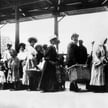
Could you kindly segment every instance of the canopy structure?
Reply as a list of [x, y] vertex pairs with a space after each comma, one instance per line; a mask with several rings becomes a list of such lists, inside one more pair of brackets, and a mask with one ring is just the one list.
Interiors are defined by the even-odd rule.
[[21, 21], [25, 21], [37, 19], [48, 18], [54, 17], [55, 13], [58, 16], [70, 15], [77, 14], [85, 13], [96, 12], [105, 11], [107, 7], [108, 3], [108, 0], [0, 0], [0, 23], [2, 24], [7, 22], [12, 23], [10, 22], [15, 22], [15, 13], [16, 5], [18, 8], [19, 16], [19, 20]]
[[15, 44], [15, 48], [17, 49], [19, 42], [19, 22], [35, 20], [40, 19], [50, 18], [54, 18], [55, 19], [54, 22], [54, 33], [58, 38], [58, 21], [59, 23], [58, 17], [63, 17], [67, 15], [67, 16], [72, 15], [88, 13], [99, 12], [103, 11], [107, 11], [108, 0], [0, 0], [0, 24], [12, 23], [16, 23], [16, 29]]

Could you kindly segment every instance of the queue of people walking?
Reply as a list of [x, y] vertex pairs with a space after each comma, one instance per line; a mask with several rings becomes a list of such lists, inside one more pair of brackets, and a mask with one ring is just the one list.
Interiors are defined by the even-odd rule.
[[[83, 44], [83, 40], [78, 40], [79, 36], [79, 35], [75, 33], [76, 34], [72, 34], [71, 39], [72, 42], [68, 44], [67, 50], [66, 61], [63, 55], [58, 54], [56, 46], [60, 43], [60, 40], [56, 37], [51, 38], [49, 47], [47, 44], [43, 45], [37, 44], [38, 40], [34, 37], [30, 37], [28, 40], [30, 46], [26, 46], [26, 44], [22, 43], [19, 44], [19, 51], [17, 52], [16, 50], [12, 49], [12, 44], [8, 43], [7, 45], [7, 49], [3, 54], [2, 58], [0, 61], [0, 86], [4, 89], [9, 89], [18, 90], [22, 89], [33, 90], [40, 90], [44, 92], [52, 92], [56, 91], [65, 90], [65, 81], [68, 80], [67, 76], [71, 74], [67, 73], [66, 69], [72, 67], [77, 64], [77, 66], [86, 66], [87, 69], [89, 69], [90, 75], [90, 80], [89, 78], [88, 83], [89, 87], [88, 90], [96, 91], [100, 90], [103, 91], [107, 91], [108, 89], [108, 76], [107, 72], [108, 68], [107, 51], [107, 47], [105, 46], [107, 42], [107, 38], [100, 42], [96, 48], [92, 51], [91, 55], [88, 56], [87, 49]], [[80, 91], [79, 87], [78, 86], [78, 80], [77, 82], [78, 76], [75, 80], [70, 81], [70, 87], [69, 85], [70, 91]], [[79, 73], [84, 74], [83, 70]], [[77, 73], [77, 69], [76, 67], [76, 71]], [[75, 74], [74, 76], [71, 77], [75, 77]]]
[[[36, 42], [37, 44], [37, 39], [35, 37], [31, 37], [28, 39], [29, 45], [29, 46], [25, 47], [27, 46], [23, 43], [20, 43], [19, 46], [19, 52], [17, 52], [13, 49], [11, 48], [12, 46], [11, 44], [7, 44], [7, 50], [5, 51], [3, 56], [1, 60], [1, 64], [0, 65], [4, 68], [0, 68], [4, 73], [5, 81], [1, 80], [2, 85], [3, 83], [7, 85], [10, 84], [12, 85], [13, 83], [13, 88], [11, 88], [16, 90], [21, 88], [21, 84], [25, 89], [34, 90], [51, 91], [55, 91], [59, 90], [63, 88], [64, 90], [64, 83], [62, 86], [62, 82], [64, 82], [64, 80], [60, 80], [61, 77], [62, 79], [63, 73], [62, 76], [57, 79], [56, 70], [56, 66], [58, 66], [58, 68], [63, 70], [62, 73], [64, 72], [63, 67], [63, 61], [61, 55], [59, 55], [58, 56], [57, 51], [55, 46], [59, 43], [59, 40], [55, 37], [54, 36], [51, 40], [50, 38], [50, 44], [52, 44], [48, 46], [46, 45], [43, 46], [38, 44], [35, 46]], [[59, 75], [62, 74], [58, 72]], [[0, 77], [3, 78], [3, 75]], [[42, 64], [41, 65], [41, 66], [38, 65]], [[39, 84], [36, 84], [37, 83]]]

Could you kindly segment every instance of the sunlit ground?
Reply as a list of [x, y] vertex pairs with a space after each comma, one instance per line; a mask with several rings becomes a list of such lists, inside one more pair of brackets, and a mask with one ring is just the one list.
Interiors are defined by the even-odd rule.
[[[0, 93], [0, 108], [108, 108], [108, 93], [101, 93], [85, 92], [75, 93], [77, 92], [70, 92], [68, 88], [69, 88], [69, 82], [67, 82], [66, 85], [66, 91], [51, 93], [43, 93], [39, 91], [25, 91], [27, 90], [17, 91], [1, 90]], [[84, 86], [79, 86], [83, 89], [84, 89]]]

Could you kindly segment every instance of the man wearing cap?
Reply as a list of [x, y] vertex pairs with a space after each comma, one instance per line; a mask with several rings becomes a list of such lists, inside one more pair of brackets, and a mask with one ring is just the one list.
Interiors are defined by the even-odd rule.
[[[78, 49], [78, 45], [77, 47], [78, 39], [79, 35], [75, 33], [75, 35], [74, 33], [71, 37], [72, 42], [68, 45], [67, 52], [66, 63], [68, 67], [69, 67], [78, 63], [78, 52], [79, 54]], [[79, 90], [77, 84], [77, 82], [76, 81], [72, 81], [70, 85], [70, 90], [77, 91]]]

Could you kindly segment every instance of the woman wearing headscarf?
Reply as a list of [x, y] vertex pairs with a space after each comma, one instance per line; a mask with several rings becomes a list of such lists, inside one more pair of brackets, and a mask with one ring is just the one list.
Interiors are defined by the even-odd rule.
[[45, 92], [53, 91], [57, 90], [57, 85], [56, 70], [57, 56], [56, 47], [54, 47], [58, 44], [59, 40], [55, 37], [53, 37], [50, 41], [51, 45], [49, 46], [45, 55], [45, 63], [43, 69], [43, 71], [40, 82], [40, 89]]
[[92, 66], [91, 75], [90, 85], [93, 86], [94, 90], [96, 90], [96, 91], [98, 90], [101, 91], [99, 90], [103, 91], [104, 90], [105, 82], [104, 68], [106, 61], [107, 63], [106, 59], [106, 55], [105, 57], [106, 53], [104, 47], [105, 42], [106, 44], [107, 39], [105, 39], [99, 43], [95, 51], [94, 52], [93, 57], [93, 61], [91, 62], [93, 62]]

